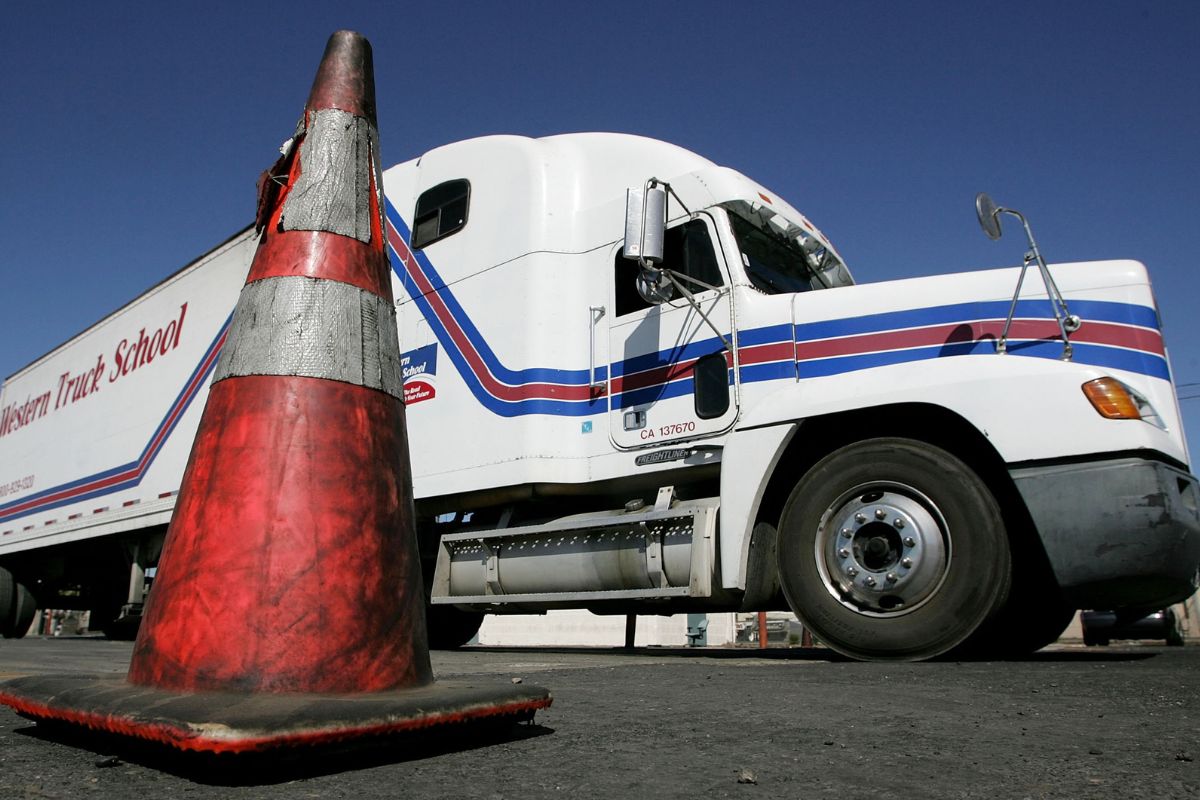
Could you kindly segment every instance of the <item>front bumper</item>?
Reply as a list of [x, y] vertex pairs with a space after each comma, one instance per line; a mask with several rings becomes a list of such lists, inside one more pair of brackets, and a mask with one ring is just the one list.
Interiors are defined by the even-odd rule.
[[1038, 530], [1053, 571], [1066, 600], [1077, 608], [1111, 609], [1133, 607], [1154, 610], [1185, 599], [1196, 591], [1200, 576], [1200, 489], [1194, 476], [1157, 461], [1135, 458], [1123, 458], [1076, 464], [1015, 469], [1011, 473]]

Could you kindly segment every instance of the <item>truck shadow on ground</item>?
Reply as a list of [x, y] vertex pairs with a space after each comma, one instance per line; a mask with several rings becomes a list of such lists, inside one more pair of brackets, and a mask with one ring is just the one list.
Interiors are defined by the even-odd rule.
[[940, 660], [975, 663], [1061, 663], [1090, 664], [1134, 662], [1152, 659], [1159, 656], [1159, 652], [1149, 651], [1127, 651], [1123, 650], [1101, 651], [1041, 651], [1031, 654], [998, 658], [994, 656], [982, 655], [975, 656], [950, 654]]
[[99, 769], [119, 767], [130, 764], [167, 773], [200, 784], [229, 787], [270, 785], [478, 750], [553, 734], [555, 729], [534, 723], [486, 722], [376, 737], [348, 743], [314, 746], [303, 746], [264, 753], [236, 754], [187, 753], [161, 745], [44, 721], [14, 730], [16, 734], [89, 752], [95, 756], [94, 766]]
[[[702, 659], [740, 661], [764, 660], [811, 662], [855, 663], [855, 660], [823, 647], [773, 647], [762, 649], [738, 647], [639, 647], [632, 648], [574, 647], [522, 647], [470, 646], [458, 651], [465, 653], [475, 652], [491, 654], [589, 656], [595, 658], [612, 657], [614, 661], [624, 657], [675, 659]], [[1065, 649], [1045, 650], [1016, 657], [998, 658], [993, 655], [972, 655], [961, 653], [952, 653], [936, 660], [943, 662], [961, 661], [974, 663], [999, 662], [1051, 663], [1055, 662], [1076, 663], [1132, 662], [1154, 658], [1159, 655], [1158, 648], [1133, 648], [1093, 649]]]

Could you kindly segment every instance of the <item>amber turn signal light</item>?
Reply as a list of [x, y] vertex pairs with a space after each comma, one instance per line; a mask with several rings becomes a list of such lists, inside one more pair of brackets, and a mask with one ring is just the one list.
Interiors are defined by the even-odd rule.
[[1110, 377], [1103, 377], [1082, 384], [1082, 390], [1097, 412], [1107, 419], [1142, 419], [1137, 402], [1122, 382]]

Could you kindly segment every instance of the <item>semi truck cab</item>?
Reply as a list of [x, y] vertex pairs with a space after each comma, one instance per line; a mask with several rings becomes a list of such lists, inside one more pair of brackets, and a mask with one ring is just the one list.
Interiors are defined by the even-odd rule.
[[[604, 614], [706, 608], [790, 608], [827, 644], [857, 658], [929, 657], [986, 638], [1021, 650], [1057, 637], [1074, 608], [1098, 604], [1161, 604], [1194, 592], [1200, 549], [1192, 479], [1157, 313], [1145, 268], [1134, 261], [1057, 265], [1052, 270], [1082, 322], [1065, 342], [1055, 318], [1050, 284], [1017, 268], [857, 285], [834, 246], [808, 218], [763, 185], [670, 145], [629, 136], [592, 133], [534, 140], [495, 136], [449, 146], [386, 173], [391, 239], [401, 286], [397, 301], [402, 349], [438, 358], [438, 376], [423, 373], [408, 412], [414, 451], [430, 457], [413, 465], [419, 508], [424, 507], [434, 607], [493, 613], [585, 606]], [[1121, 475], [1137, 482], [1136, 497], [1158, 497], [1168, 522], [1155, 527], [1103, 477]], [[1030, 635], [1024, 621], [1034, 610], [1049, 621]], [[438, 198], [452, 198], [452, 211], [431, 223]], [[1115, 401], [1128, 409], [1119, 419], [1105, 411]]]

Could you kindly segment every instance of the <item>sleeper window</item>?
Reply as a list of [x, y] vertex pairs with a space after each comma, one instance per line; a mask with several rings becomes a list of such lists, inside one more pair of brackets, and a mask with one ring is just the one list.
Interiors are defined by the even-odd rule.
[[442, 183], [427, 190], [418, 197], [415, 210], [411, 245], [412, 249], [419, 249], [459, 231], [467, 224], [470, 190], [470, 183], [463, 178]]

